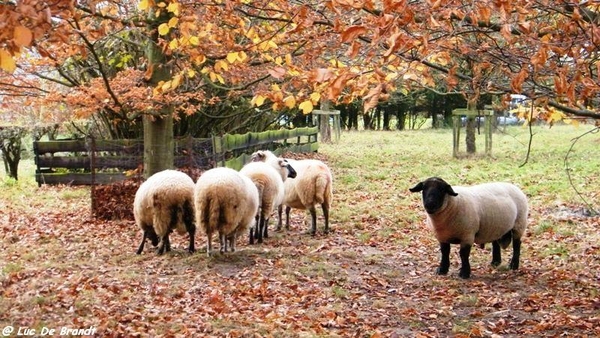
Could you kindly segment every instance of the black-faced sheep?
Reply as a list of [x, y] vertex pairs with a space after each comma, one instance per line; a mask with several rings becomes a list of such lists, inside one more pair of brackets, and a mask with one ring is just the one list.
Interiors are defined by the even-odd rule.
[[259, 244], [263, 242], [263, 236], [268, 239], [268, 221], [271, 215], [278, 206], [282, 203], [284, 195], [284, 186], [283, 177], [296, 177], [296, 172], [286, 161], [282, 160], [277, 162], [278, 171], [270, 164], [263, 162], [251, 162], [245, 165], [240, 171], [241, 174], [250, 178], [257, 187], [259, 195], [259, 212], [257, 216], [257, 222], [254, 231], [250, 231], [249, 243], [253, 244], [255, 238]]
[[187, 174], [174, 170], [164, 170], [153, 175], [144, 182], [138, 189], [135, 196], [133, 208], [135, 221], [143, 232], [142, 241], [136, 254], [142, 253], [146, 239], [150, 239], [153, 245], [157, 246], [161, 240], [158, 254], [162, 254], [166, 251], [170, 251], [170, 245], [169, 234], [176, 229], [180, 234], [189, 233], [189, 244], [188, 251], [191, 253], [195, 251], [194, 244], [195, 231], [193, 202], [194, 182]]
[[207, 254], [210, 255], [212, 250], [212, 236], [215, 231], [219, 234], [220, 248], [221, 253], [227, 252], [229, 243], [231, 251], [235, 251], [235, 245], [236, 237], [247, 232], [252, 225], [258, 210], [259, 201], [258, 190], [252, 181], [247, 177], [232, 169], [226, 168], [213, 168], [203, 173], [198, 180], [194, 192], [194, 203], [196, 210], [196, 223], [205, 231], [208, 240], [207, 247]]
[[[289, 215], [292, 207], [303, 210], [309, 210], [312, 220], [311, 234], [316, 235], [316, 205], [321, 205], [323, 212], [325, 224], [324, 230], [326, 234], [329, 230], [329, 212], [333, 197], [333, 177], [328, 166], [321, 161], [312, 159], [300, 160], [287, 159], [288, 163], [294, 168], [297, 174], [295, 178], [288, 178], [284, 183], [284, 187], [285, 193], [283, 203], [286, 207], [286, 229], [289, 229]], [[274, 154], [268, 151], [263, 151], [262, 155], [256, 156], [253, 155], [253, 160], [258, 161], [263, 161], [272, 164], [277, 158]], [[279, 208], [279, 214], [278, 229], [281, 229], [281, 216], [282, 208]]]
[[460, 244], [461, 269], [458, 275], [462, 278], [469, 278], [471, 272], [469, 258], [471, 248], [474, 243], [482, 245], [492, 242], [492, 266], [498, 266], [501, 262], [501, 248], [507, 248], [512, 239], [513, 249], [513, 254], [509, 267], [514, 270], [518, 269], [520, 256], [521, 239], [525, 232], [527, 226], [528, 206], [527, 198], [523, 192], [513, 184], [498, 182], [488, 183], [467, 187], [451, 186], [441, 178], [431, 177], [409, 189], [412, 192], [422, 192], [422, 201], [427, 214], [428, 222], [440, 244], [441, 256], [441, 261], [436, 274], [447, 274], [450, 263], [449, 258], [450, 244]]

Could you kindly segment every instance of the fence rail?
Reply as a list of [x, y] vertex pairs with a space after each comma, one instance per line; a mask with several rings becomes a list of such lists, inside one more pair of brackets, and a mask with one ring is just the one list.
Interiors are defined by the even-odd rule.
[[[36, 181], [38, 185], [47, 184], [93, 185], [98, 184], [106, 184], [127, 179], [127, 172], [142, 167], [144, 147], [142, 140], [100, 140], [92, 138], [84, 139], [45, 141], [35, 141], [33, 145], [36, 167]], [[240, 135], [230, 134], [208, 138], [197, 138], [187, 137], [176, 140], [174, 164], [176, 168], [190, 168], [207, 169], [217, 166], [225, 166], [239, 170], [249, 159], [251, 152], [260, 149], [269, 149], [279, 154], [285, 151], [296, 152], [312, 152], [318, 150], [317, 136], [318, 132], [317, 128], [298, 128], [290, 130], [277, 130], [258, 133], [248, 133]]]

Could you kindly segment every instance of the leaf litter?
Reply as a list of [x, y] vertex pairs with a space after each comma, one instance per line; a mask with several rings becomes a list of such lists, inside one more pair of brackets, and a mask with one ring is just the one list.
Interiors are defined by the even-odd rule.
[[[307, 337], [320, 336], [343, 337], [432, 337], [453, 335], [457, 337], [584, 336], [600, 336], [600, 247], [598, 239], [599, 217], [554, 217], [541, 207], [532, 209], [530, 232], [544, 219], [570, 224], [577, 228], [572, 235], [550, 230], [524, 237], [524, 253], [520, 271], [490, 268], [491, 248], [472, 250], [473, 278], [460, 280], [456, 274], [458, 255], [453, 249], [451, 273], [446, 277], [433, 274], [438, 260], [437, 243], [425, 228], [422, 218], [415, 222], [405, 220], [400, 214], [420, 212], [418, 203], [409, 204], [411, 209], [395, 209], [396, 215], [380, 215], [375, 211], [354, 215], [346, 225], [332, 220], [332, 234], [309, 236], [306, 213], [293, 211], [290, 231], [271, 232], [265, 244], [249, 246], [246, 238], [240, 238], [238, 252], [207, 258], [203, 250], [205, 238], [198, 233], [196, 255], [185, 254], [187, 238], [172, 235], [173, 252], [162, 257], [147, 248], [142, 255], [134, 255], [141, 236], [133, 221], [123, 212], [117, 217], [90, 217], [89, 197], [66, 200], [60, 209], [23, 209], [3, 200], [0, 206], [0, 326], [96, 328], [100, 336], [148, 336]], [[359, 191], [346, 199], [376, 199], [367, 192]], [[43, 188], [60, 198], [60, 189], [78, 189], [70, 187]], [[135, 193], [131, 183], [124, 183], [128, 194]], [[100, 193], [114, 193], [114, 186]], [[133, 198], [124, 192], [121, 199]], [[511, 253], [504, 251], [504, 261]]]

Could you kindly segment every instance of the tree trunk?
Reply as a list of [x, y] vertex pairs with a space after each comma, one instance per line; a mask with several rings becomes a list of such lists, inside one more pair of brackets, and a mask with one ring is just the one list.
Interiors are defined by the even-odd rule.
[[358, 130], [358, 110], [353, 104], [350, 108], [349, 113], [349, 130], [351, 129]]
[[18, 166], [21, 158], [20, 155], [22, 143], [20, 139], [16, 140], [13, 139], [14, 143], [5, 144], [2, 150], [2, 154], [6, 172], [8, 176], [18, 180]]
[[144, 176], [147, 178], [160, 171], [173, 168], [174, 162], [174, 146], [173, 123], [172, 114], [166, 114], [161, 118], [156, 118], [152, 116], [146, 115], [143, 120], [144, 130]]
[[[173, 118], [173, 108], [165, 107], [151, 115], [144, 115], [143, 119], [144, 139], [144, 177], [149, 178], [152, 174], [166, 169], [170, 169], [174, 167], [174, 141]], [[153, 70], [149, 83], [152, 88], [156, 87], [161, 81], [168, 81], [171, 77], [171, 72], [172, 68], [167, 57], [159, 46], [159, 39], [157, 30], [155, 29], [150, 41], [146, 47], [146, 56]], [[168, 22], [173, 15], [163, 10], [161, 17], [155, 17], [152, 13], [148, 16], [150, 29], [156, 28], [162, 23]]]
[[[466, 135], [465, 137], [467, 154], [472, 154], [476, 153], [476, 135], [475, 130], [477, 120], [475, 116], [468, 116], [466, 120]], [[478, 108], [476, 107], [477, 99], [475, 98], [470, 98], [467, 103], [467, 107], [469, 111], [474, 111]]]
[[468, 154], [472, 154], [476, 153], [476, 142], [475, 144], [476, 139], [475, 135], [476, 127], [475, 129], [476, 123], [476, 118], [472, 116], [468, 116], [466, 122], [466, 150]]
[[389, 131], [390, 129], [390, 119], [393, 109], [397, 106], [393, 105], [387, 105], [384, 110], [383, 115], [383, 130]]
[[[319, 115], [319, 125], [321, 137], [321, 141], [324, 142], [331, 142], [331, 130], [329, 120], [330, 116], [327, 113]], [[329, 111], [330, 111], [330, 105], [329, 101], [325, 100], [324, 99], [321, 103], [321, 109], [323, 113]]]

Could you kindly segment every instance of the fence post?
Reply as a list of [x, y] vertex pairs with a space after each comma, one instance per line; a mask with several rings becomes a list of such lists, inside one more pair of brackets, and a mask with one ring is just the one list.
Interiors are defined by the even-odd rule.
[[95, 192], [96, 185], [95, 176], [95, 165], [96, 145], [94, 136], [89, 136], [90, 140], [90, 151], [89, 149], [90, 162], [91, 184], [92, 182], [91, 193], [91, 216], [93, 219], [94, 215], [94, 211], [96, 207]]

